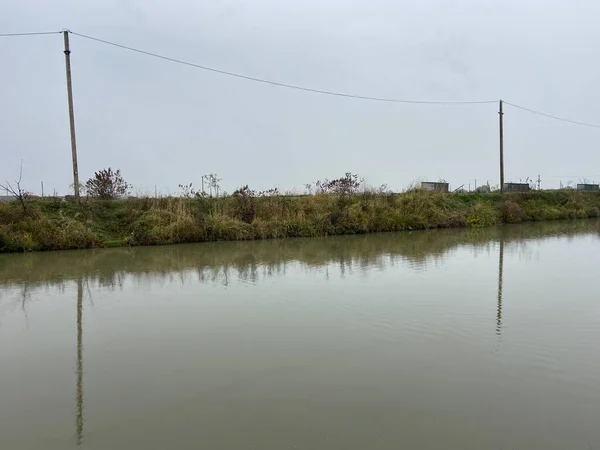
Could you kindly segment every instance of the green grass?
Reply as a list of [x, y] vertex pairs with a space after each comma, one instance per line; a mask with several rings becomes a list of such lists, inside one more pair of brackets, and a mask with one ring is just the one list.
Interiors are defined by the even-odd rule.
[[202, 198], [145, 198], [109, 201], [85, 200], [79, 205], [57, 199], [29, 200], [26, 215], [18, 202], [0, 203], [0, 252], [14, 252], [147, 245], [156, 245], [210, 241], [268, 239], [291, 237], [304, 237], [457, 227], [483, 228], [500, 223], [596, 217], [600, 216], [600, 193], [568, 191], [539, 191], [510, 194], [445, 194], [414, 191], [403, 194], [379, 195], [368, 193], [350, 196], [315, 195], [311, 196], [297, 196]]

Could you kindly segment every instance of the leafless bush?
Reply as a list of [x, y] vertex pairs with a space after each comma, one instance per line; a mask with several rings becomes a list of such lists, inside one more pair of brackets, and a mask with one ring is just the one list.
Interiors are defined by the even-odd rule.
[[279, 196], [281, 195], [278, 189], [279, 188], [272, 188], [267, 190], [258, 192], [258, 196], [261, 197], [274, 197]]
[[182, 184], [184, 185], [180, 184], [177, 186], [180, 188], [181, 192], [181, 197], [188, 198], [192, 198], [199, 194], [195, 191], [195, 190], [192, 185], [192, 183], [187, 184], [189, 185]]
[[244, 185], [237, 189], [233, 192], [232, 196], [237, 197], [249, 197], [253, 198], [260, 197], [276, 197], [281, 195], [278, 188], [273, 188], [262, 191], [257, 191], [250, 189], [248, 185]]
[[14, 197], [21, 204], [24, 214], [28, 213], [27, 206], [25, 200], [30, 197], [31, 194], [22, 188], [21, 184], [22, 180], [22, 161], [20, 167], [19, 179], [14, 181], [14, 186], [8, 181], [4, 184], [0, 184], [0, 187]]
[[325, 179], [316, 181], [315, 184], [317, 192], [319, 193], [331, 195], [356, 195], [365, 181], [357, 175], [347, 171], [344, 176], [340, 178], [331, 180]]
[[123, 178], [119, 170], [114, 171], [110, 168], [95, 172], [94, 176], [87, 181], [85, 185], [85, 189], [88, 196], [103, 199], [114, 199], [123, 197], [128, 195], [132, 187]]
[[[203, 182], [207, 182], [207, 187], [209, 191], [209, 196], [213, 197], [213, 191], [215, 197], [219, 197], [220, 186], [219, 184], [222, 179], [216, 174], [211, 173], [203, 176]], [[204, 188], [203, 191], [204, 193]]]

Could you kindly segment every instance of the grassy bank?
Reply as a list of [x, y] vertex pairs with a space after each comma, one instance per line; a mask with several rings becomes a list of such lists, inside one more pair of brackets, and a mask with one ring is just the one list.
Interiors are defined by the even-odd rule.
[[596, 217], [600, 216], [600, 193], [568, 191], [538, 191], [514, 194], [442, 194], [415, 191], [403, 194], [380, 195], [369, 193], [355, 195], [273, 196], [259, 196], [238, 195], [222, 198], [150, 198], [104, 201], [87, 199], [79, 205], [58, 199], [28, 200], [25, 208], [18, 202], [0, 203], [0, 252], [14, 252], [106, 247], [170, 244], [188, 242], [265, 239], [291, 237], [305, 237], [453, 227], [486, 227], [500, 223]]

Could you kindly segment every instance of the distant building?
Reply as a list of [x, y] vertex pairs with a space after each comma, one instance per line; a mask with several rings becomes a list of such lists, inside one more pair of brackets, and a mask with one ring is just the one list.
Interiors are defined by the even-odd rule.
[[577, 184], [577, 190], [580, 191], [600, 191], [600, 185], [598, 184]]
[[421, 189], [428, 191], [435, 191], [447, 193], [449, 192], [449, 183], [443, 182], [421, 182]]
[[527, 192], [531, 190], [530, 184], [526, 183], [505, 183], [504, 186], [504, 192]]

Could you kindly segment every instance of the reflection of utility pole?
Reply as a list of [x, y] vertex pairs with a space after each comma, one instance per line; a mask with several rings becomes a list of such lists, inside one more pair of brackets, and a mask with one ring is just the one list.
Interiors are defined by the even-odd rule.
[[502, 312], [503, 278], [503, 261], [504, 245], [504, 241], [502, 236], [500, 240], [499, 255], [499, 261], [498, 265], [499, 269], [498, 276], [498, 282], [497, 305], [496, 329], [496, 333], [499, 337], [501, 335], [502, 317]]
[[83, 306], [83, 283], [81, 277], [77, 281], [77, 366], [76, 371], [77, 375], [76, 390], [76, 423], [77, 445], [81, 445], [83, 441], [83, 426], [84, 422], [83, 415], [83, 357], [82, 338], [83, 330], [82, 326]]

